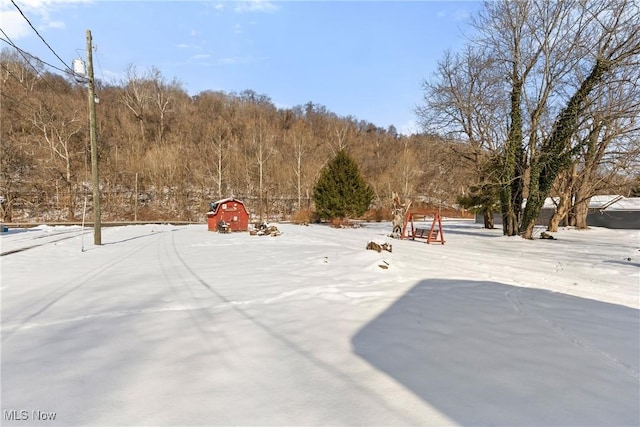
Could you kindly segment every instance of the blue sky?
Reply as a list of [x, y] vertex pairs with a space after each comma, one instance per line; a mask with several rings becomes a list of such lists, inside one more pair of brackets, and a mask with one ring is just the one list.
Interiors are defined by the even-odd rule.
[[[121, 81], [129, 64], [143, 72], [155, 65], [167, 80], [177, 79], [191, 96], [208, 89], [235, 92], [250, 89], [269, 96], [276, 106], [283, 108], [314, 102], [341, 116], [351, 115], [385, 128], [391, 125], [406, 133], [415, 129], [415, 107], [422, 99], [421, 81], [431, 76], [445, 49], [458, 50], [465, 44], [464, 34], [470, 31], [465, 21], [482, 7], [480, 2], [444, 1], [104, 1], [13, 0], [58, 55], [69, 65], [74, 58], [86, 58], [86, 30], [90, 28], [96, 49], [94, 56], [96, 78], [113, 82]], [[0, 27], [17, 46], [56, 66], [63, 66], [9, 0], [0, 0]]]

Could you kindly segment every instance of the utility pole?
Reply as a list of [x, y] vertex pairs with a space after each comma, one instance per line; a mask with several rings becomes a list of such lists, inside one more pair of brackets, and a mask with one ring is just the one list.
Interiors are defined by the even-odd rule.
[[96, 126], [95, 93], [92, 54], [92, 42], [91, 31], [87, 29], [87, 59], [89, 118], [91, 153], [92, 176], [93, 196], [94, 222], [94, 245], [101, 245], [101, 219], [100, 196], [99, 180], [98, 159], [97, 147]]

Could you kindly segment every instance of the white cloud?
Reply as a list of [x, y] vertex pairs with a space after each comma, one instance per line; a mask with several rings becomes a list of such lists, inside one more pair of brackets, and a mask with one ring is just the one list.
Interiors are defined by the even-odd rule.
[[46, 25], [40, 28], [47, 28], [62, 29], [66, 28], [66, 24], [62, 21], [51, 21], [44, 24]]
[[408, 135], [414, 134], [419, 132], [419, 127], [416, 121], [414, 120], [409, 120], [403, 124], [398, 128], [398, 132], [403, 135], [410, 136]]
[[281, 103], [276, 101], [274, 101], [274, 105], [279, 109], [288, 109], [292, 108], [292, 105], [288, 104]]
[[0, 8], [0, 27], [13, 42], [28, 35], [31, 30], [27, 23], [17, 11], [8, 10], [4, 8], [4, 1], [3, 4]]
[[208, 59], [211, 57], [211, 54], [196, 54], [191, 57], [191, 59], [195, 60], [199, 60]]
[[115, 82], [123, 80], [125, 78], [125, 74], [121, 72], [116, 72], [106, 69], [102, 70], [101, 71], [101, 78], [107, 81], [110, 81]]
[[454, 19], [457, 21], [463, 21], [469, 18], [472, 14], [469, 10], [465, 9], [458, 9], [454, 14]]
[[256, 59], [251, 57], [227, 57], [223, 58], [219, 58], [217, 61], [217, 65], [224, 65], [247, 64], [255, 62], [256, 62]]
[[241, 34], [243, 33], [243, 29], [241, 25], [240, 24], [236, 24], [234, 27], [234, 33], [237, 34]]
[[463, 8], [458, 8], [452, 13], [448, 13], [444, 10], [441, 10], [436, 13], [437, 18], [449, 18], [455, 21], [463, 21], [469, 18], [471, 14], [472, 14], [470, 10]]
[[218, 61], [218, 63], [224, 65], [228, 65], [235, 64], [239, 62], [237, 58], [228, 57], [226, 58], [220, 58]]
[[[38, 31], [51, 28], [56, 29], [66, 28], [65, 22], [58, 20], [50, 20], [51, 14], [60, 8], [75, 3], [87, 3], [91, 0], [23, 0], [16, 3], [20, 9]], [[32, 35], [35, 35], [27, 22], [13, 3], [9, 0], [0, 0], [0, 27], [14, 43], [18, 39]]]
[[268, 13], [276, 11], [279, 7], [273, 3], [267, 0], [250, 0], [246, 1], [242, 1], [234, 3], [235, 4], [234, 11], [238, 13], [249, 13], [253, 12], [264, 13]]

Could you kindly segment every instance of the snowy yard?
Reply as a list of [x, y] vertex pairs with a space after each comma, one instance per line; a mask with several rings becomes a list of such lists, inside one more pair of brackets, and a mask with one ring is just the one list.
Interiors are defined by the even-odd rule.
[[[357, 229], [333, 229], [323, 225], [299, 226], [279, 223], [282, 235], [274, 237], [211, 233], [204, 224], [188, 226], [156, 225], [103, 228], [102, 247], [93, 246], [91, 229], [82, 238], [78, 227], [42, 227], [1, 234], [2, 426], [299, 425], [640, 426], [640, 232], [633, 230], [561, 230], [552, 241], [502, 237], [500, 230], [485, 230], [470, 221], [444, 221], [445, 245], [389, 239], [390, 223], [371, 223]], [[392, 253], [364, 250], [370, 240], [391, 242]]]

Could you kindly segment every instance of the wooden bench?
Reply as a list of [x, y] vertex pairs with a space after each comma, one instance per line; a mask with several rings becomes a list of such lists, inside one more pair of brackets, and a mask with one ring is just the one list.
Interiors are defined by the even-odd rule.
[[425, 239], [429, 237], [430, 229], [416, 228], [413, 237], [416, 238], [425, 238]]

